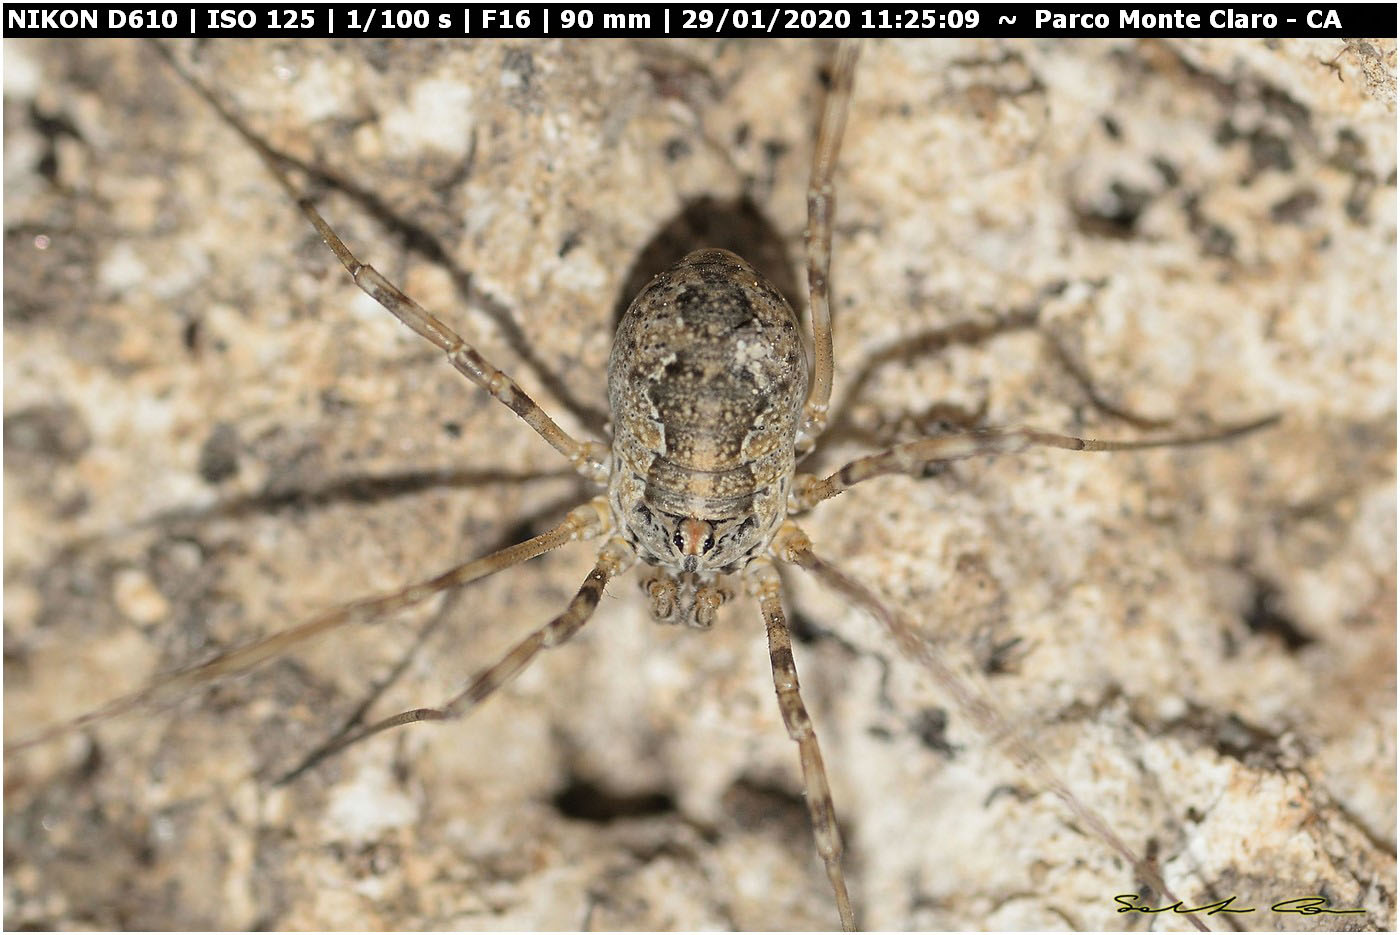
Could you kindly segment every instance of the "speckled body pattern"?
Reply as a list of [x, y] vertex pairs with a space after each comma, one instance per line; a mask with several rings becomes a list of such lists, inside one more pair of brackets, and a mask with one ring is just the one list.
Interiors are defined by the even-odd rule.
[[[691, 574], [701, 583], [738, 570], [768, 546], [784, 516], [795, 465], [795, 442], [808, 381], [806, 357], [796, 316], [783, 296], [752, 266], [728, 250], [698, 250], [654, 278], [631, 303], [618, 328], [609, 363], [608, 386], [614, 433], [609, 497], [615, 525], [643, 561], [678, 576]], [[688, 519], [709, 528], [698, 549], [686, 554], [683, 523]]]

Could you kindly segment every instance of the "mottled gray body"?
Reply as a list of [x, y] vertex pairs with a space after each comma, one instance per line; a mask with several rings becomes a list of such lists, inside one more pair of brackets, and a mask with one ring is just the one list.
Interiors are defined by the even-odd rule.
[[[725, 249], [696, 250], [651, 281], [634, 300], [619, 325], [610, 359], [608, 387], [614, 432], [609, 497], [615, 526], [641, 559], [673, 577], [686, 622], [707, 627], [709, 616], [684, 613], [692, 603], [688, 595], [721, 575], [737, 571], [768, 546], [784, 516], [795, 465], [795, 444], [808, 383], [806, 357], [796, 316], [783, 296], [748, 263]], [[664, 601], [653, 605], [659, 619], [673, 619], [675, 607]], [[648, 589], [669, 587], [657, 577]]]

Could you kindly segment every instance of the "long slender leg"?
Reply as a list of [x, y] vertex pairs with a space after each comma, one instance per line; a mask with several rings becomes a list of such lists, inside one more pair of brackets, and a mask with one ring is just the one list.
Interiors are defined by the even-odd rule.
[[567, 433], [505, 373], [497, 368], [453, 330], [406, 295], [372, 267], [359, 261], [317, 210], [312, 200], [293, 184], [284, 167], [284, 160], [261, 140], [204, 85], [182, 66], [163, 44], [153, 43], [155, 49], [190, 87], [199, 94], [238, 135], [259, 154], [272, 175], [306, 217], [351, 276], [357, 286], [407, 326], [444, 352], [452, 366], [514, 412], [586, 477], [605, 484], [608, 475], [604, 467], [605, 446], [595, 441], [579, 441]]
[[826, 425], [833, 378], [833, 356], [829, 293], [829, 279], [832, 227], [835, 205], [833, 178], [852, 92], [859, 45], [852, 39], [839, 44], [823, 110], [808, 191], [808, 221], [806, 241], [810, 315], [814, 342], [813, 370], [797, 442], [798, 456], [809, 452]]
[[593, 569], [565, 610], [517, 644], [497, 663], [477, 673], [463, 690], [439, 707], [413, 709], [385, 718], [347, 736], [325, 749], [318, 759], [323, 759], [373, 735], [398, 726], [425, 721], [457, 720], [519, 674], [541, 650], [559, 645], [571, 638], [591, 617], [603, 594], [608, 581], [631, 565], [635, 558], [633, 551], [622, 539], [614, 538], [604, 546]]
[[305, 622], [160, 679], [74, 719], [45, 729], [3, 748], [6, 756], [162, 699], [172, 699], [201, 684], [251, 668], [311, 638], [354, 622], [365, 622], [426, 600], [434, 594], [464, 585], [530, 559], [575, 540], [593, 538], [605, 530], [610, 510], [602, 497], [573, 510], [559, 525], [526, 541], [457, 566], [392, 593], [362, 599], [325, 612]]
[[[775, 538], [772, 551], [780, 560], [801, 566], [827, 585], [863, 607], [876, 617], [906, 655], [922, 664], [970, 720], [994, 745], [1002, 746], [1019, 767], [1025, 770], [1037, 785], [1051, 792], [1063, 803], [1078, 822], [1092, 830], [1096, 836], [1131, 865], [1140, 878], [1171, 902], [1178, 900], [1154, 867], [1136, 854], [1098, 813], [1081, 802], [1038, 752], [1014, 728], [982, 691], [961, 675], [918, 632], [915, 626], [880, 600], [874, 592], [813, 552], [810, 540], [795, 523], [786, 522]], [[1195, 915], [1186, 916], [1201, 931], [1209, 930]]]
[[793, 511], [805, 510], [873, 477], [896, 473], [918, 473], [928, 465], [983, 455], [1014, 453], [1036, 446], [1082, 451], [1107, 452], [1193, 445], [1226, 440], [1275, 424], [1282, 416], [1275, 414], [1264, 418], [1196, 435], [1132, 441], [1111, 441], [1082, 438], [1024, 428], [985, 429], [965, 433], [927, 438], [895, 446], [885, 451], [853, 460], [825, 478], [818, 478], [814, 475], [797, 475], [793, 485]]
[[832, 797], [815, 731], [800, 694], [798, 676], [792, 651], [791, 638], [782, 605], [780, 580], [770, 560], [757, 557], [746, 569], [750, 591], [758, 600], [766, 625], [774, 683], [782, 716], [789, 736], [798, 744], [806, 798], [817, 846], [833, 890], [843, 930], [852, 932], [856, 926], [841, 865], [843, 846]]

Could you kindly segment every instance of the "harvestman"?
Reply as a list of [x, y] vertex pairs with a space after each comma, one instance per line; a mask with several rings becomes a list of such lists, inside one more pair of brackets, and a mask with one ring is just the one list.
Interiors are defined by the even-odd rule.
[[738, 574], [759, 604], [766, 628], [774, 682], [783, 721], [798, 748], [811, 824], [844, 930], [856, 927], [841, 863], [843, 845], [816, 733], [801, 697], [776, 562], [798, 565], [875, 615], [906, 654], [920, 661], [982, 731], [1005, 743], [1013, 758], [1162, 895], [1174, 899], [1156, 871], [1132, 852], [1097, 814], [1081, 803], [1032, 748], [1017, 737], [989, 699], [948, 665], [908, 621], [816, 551], [793, 517], [871, 477], [919, 472], [935, 463], [1043, 446], [1084, 451], [1120, 451], [1224, 440], [1271, 424], [1276, 416], [1199, 435], [1126, 442], [1087, 439], [1024, 428], [990, 428], [925, 438], [853, 460], [826, 477], [796, 473], [796, 465], [813, 450], [826, 424], [834, 369], [828, 278], [834, 205], [834, 172], [852, 90], [858, 46], [848, 41], [838, 47], [819, 129], [808, 192], [807, 269], [814, 359], [809, 372], [801, 327], [786, 300], [750, 264], [724, 249], [698, 250], [654, 278], [634, 300], [619, 325], [607, 374], [613, 437], [610, 445], [569, 435], [513, 381], [455, 332], [352, 253], [288, 174], [288, 165], [163, 48], [155, 46], [182, 78], [254, 149], [362, 290], [446, 355], [451, 365], [506, 406], [605, 493], [578, 507], [547, 532], [388, 594], [359, 600], [160, 680], [66, 723], [43, 730], [6, 748], [6, 755], [215, 679], [248, 669], [315, 635], [405, 608], [578, 540], [602, 540], [595, 565], [564, 611], [521, 641], [443, 704], [401, 712], [341, 737], [301, 768], [380, 731], [419, 721], [458, 719], [522, 671], [540, 651], [567, 641], [589, 620], [609, 582], [640, 560], [651, 568], [641, 579], [654, 620], [707, 629], [732, 592], [727, 579]]

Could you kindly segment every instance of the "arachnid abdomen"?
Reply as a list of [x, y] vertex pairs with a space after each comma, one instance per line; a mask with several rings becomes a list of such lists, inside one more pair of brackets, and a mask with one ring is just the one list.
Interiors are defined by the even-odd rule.
[[794, 444], [807, 383], [806, 357], [795, 314], [780, 293], [750, 265], [728, 250], [710, 249], [694, 252], [652, 280], [632, 303], [619, 325], [609, 364], [609, 398], [614, 432], [610, 501], [618, 529], [644, 561], [676, 573], [695, 574], [701, 582], [738, 569], [767, 544], [784, 514], [794, 466]]

